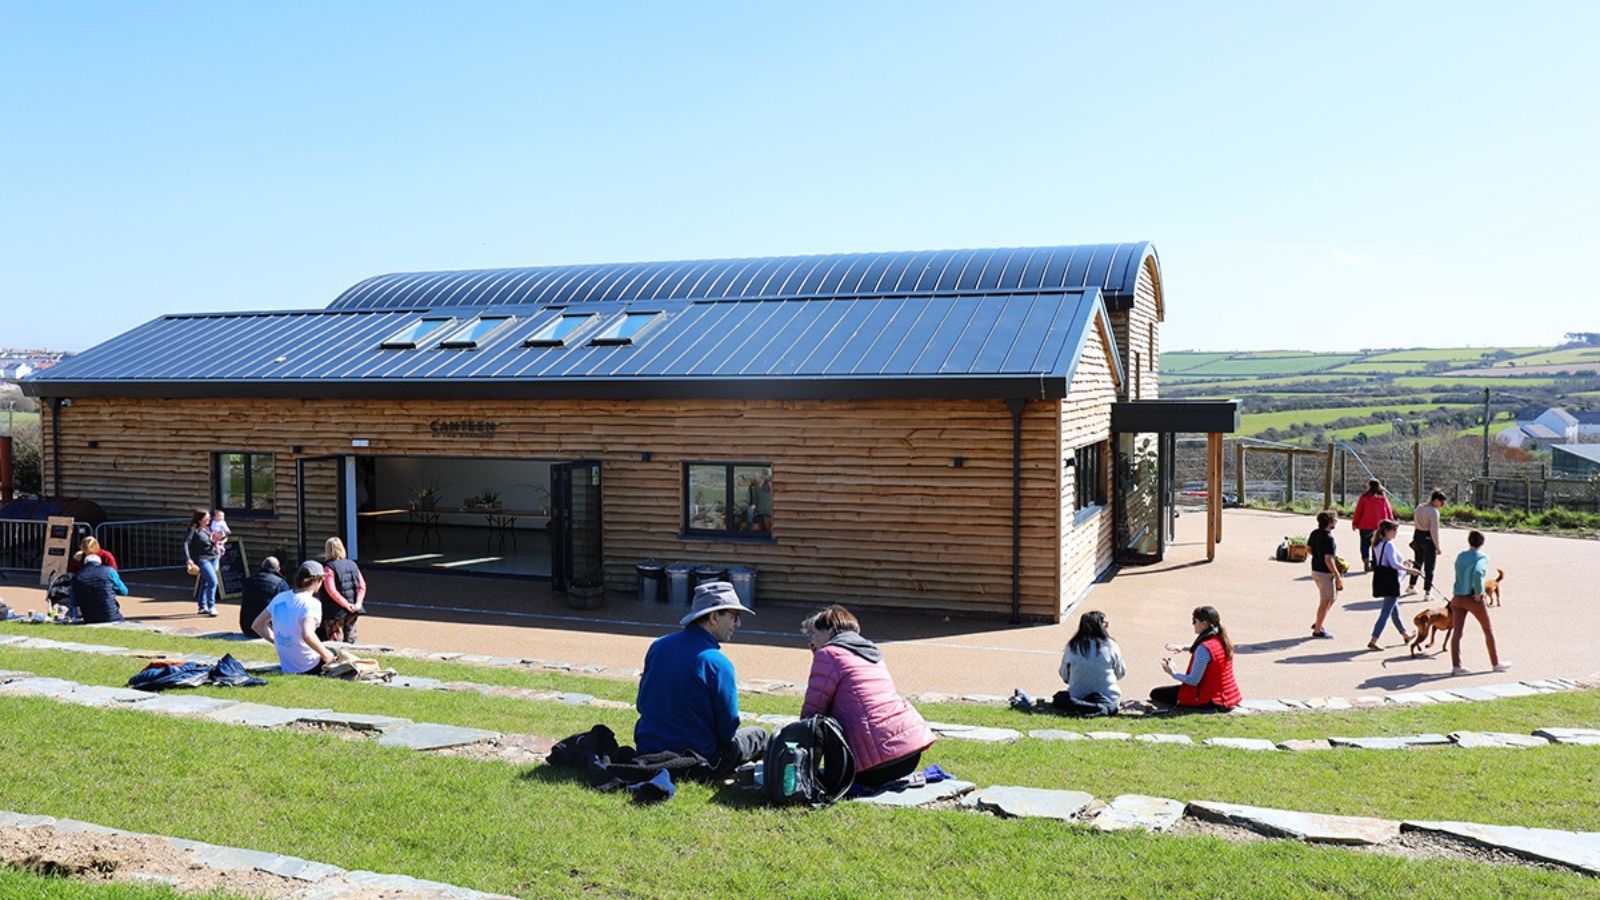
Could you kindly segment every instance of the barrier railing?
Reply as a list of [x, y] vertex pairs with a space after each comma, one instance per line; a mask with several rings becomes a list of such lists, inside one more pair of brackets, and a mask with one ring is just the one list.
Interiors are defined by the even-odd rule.
[[[0, 519], [0, 570], [32, 570], [36, 576], [42, 565], [48, 523], [42, 520]], [[76, 526], [73, 541], [74, 548], [83, 537], [92, 533], [87, 523], [80, 523]]]
[[95, 538], [115, 555], [119, 568], [122, 572], [184, 567], [183, 543], [191, 521], [186, 518], [112, 521], [105, 522], [94, 529]]

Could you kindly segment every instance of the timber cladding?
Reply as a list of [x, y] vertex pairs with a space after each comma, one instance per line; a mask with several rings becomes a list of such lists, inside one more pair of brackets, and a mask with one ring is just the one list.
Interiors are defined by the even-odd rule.
[[[210, 501], [213, 452], [274, 453], [276, 519], [229, 518], [235, 532], [255, 543], [294, 545], [295, 536], [295, 458], [325, 455], [483, 457], [601, 461], [607, 577], [615, 589], [632, 585], [632, 564], [641, 558], [754, 565], [762, 599], [958, 611], [1003, 617], [1011, 612], [1012, 418], [1003, 401], [778, 401], [774, 400], [512, 401], [77, 398], [61, 415], [62, 493], [98, 501], [113, 518], [176, 517]], [[1082, 401], [1031, 401], [1023, 414], [1021, 602], [1023, 617], [1056, 621], [1061, 610], [1063, 543], [1061, 458], [1063, 426]], [[775, 543], [681, 540], [683, 462], [771, 462]], [[315, 545], [332, 525], [334, 480], [331, 466], [308, 464], [307, 491]], [[1085, 352], [1082, 377], [1099, 384], [1083, 414], [1108, 427], [1104, 352]], [[494, 429], [440, 435], [440, 422], [493, 422]], [[371, 444], [352, 450], [354, 438]]]

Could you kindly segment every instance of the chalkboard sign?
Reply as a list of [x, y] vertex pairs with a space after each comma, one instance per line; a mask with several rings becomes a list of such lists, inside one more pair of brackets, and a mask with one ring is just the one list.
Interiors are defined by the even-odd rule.
[[220, 596], [224, 599], [233, 600], [241, 598], [244, 586], [249, 574], [248, 562], [242, 540], [231, 537], [224, 546], [224, 552], [219, 562], [221, 587]]

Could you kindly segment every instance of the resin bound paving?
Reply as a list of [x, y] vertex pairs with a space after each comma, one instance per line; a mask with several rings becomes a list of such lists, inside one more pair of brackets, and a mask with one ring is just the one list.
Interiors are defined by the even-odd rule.
[[[1332, 641], [1309, 637], [1316, 599], [1307, 564], [1276, 563], [1270, 556], [1283, 536], [1308, 532], [1312, 517], [1244, 510], [1228, 510], [1216, 561], [1207, 564], [1200, 516], [1180, 518], [1178, 538], [1162, 565], [1123, 568], [1112, 580], [1093, 586], [1077, 608], [1103, 610], [1129, 664], [1123, 695], [1135, 698], [1168, 681], [1159, 669], [1165, 643], [1191, 640], [1190, 611], [1197, 605], [1217, 606], [1237, 646], [1237, 678], [1246, 697], [1353, 697], [1464, 688], [1521, 680], [1579, 676], [1594, 671], [1594, 651], [1580, 636], [1600, 633], [1600, 607], [1586, 601], [1584, 585], [1600, 572], [1600, 541], [1491, 532], [1485, 550], [1505, 572], [1504, 607], [1491, 610], [1503, 659], [1515, 663], [1509, 674], [1492, 674], [1475, 622], [1468, 625], [1462, 649], [1469, 676], [1451, 676], [1448, 653], [1412, 657], [1391, 630], [1382, 640], [1385, 652], [1365, 650], [1378, 607], [1367, 575], [1354, 571], [1328, 621]], [[683, 607], [636, 602], [629, 593], [613, 592], [598, 612], [568, 610], [542, 583], [368, 570], [370, 616], [360, 625], [362, 642], [447, 651], [597, 663], [620, 669], [639, 667], [650, 640], [675, 628]], [[882, 644], [898, 685], [904, 693], [1005, 694], [1018, 687], [1040, 696], [1056, 689], [1060, 650], [1077, 624], [1075, 612], [1061, 625], [1023, 625], [929, 614], [862, 611], [864, 632]], [[812, 607], [769, 602], [758, 592], [757, 612], [725, 648], [744, 680], [804, 681], [811, 662], [797, 623]], [[126, 616], [206, 633], [236, 624], [237, 606], [224, 602], [217, 620], [195, 615], [180, 575], [129, 572], [134, 597], [122, 601]], [[43, 593], [13, 580], [0, 583], [0, 598], [18, 610], [43, 609]], [[1449, 590], [1448, 563], [1465, 545], [1465, 529], [1445, 529], [1439, 589]], [[1439, 602], [1416, 595], [1401, 604], [1407, 628], [1414, 613]], [[1343, 556], [1354, 559], [1355, 535], [1344, 521], [1336, 533]]]

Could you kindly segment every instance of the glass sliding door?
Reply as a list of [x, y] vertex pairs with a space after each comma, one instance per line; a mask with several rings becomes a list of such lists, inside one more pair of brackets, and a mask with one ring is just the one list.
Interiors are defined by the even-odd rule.
[[602, 536], [600, 464], [596, 460], [558, 464], [551, 466], [551, 489], [553, 506], [550, 530], [552, 557], [552, 588], [559, 591], [567, 590], [575, 578], [603, 573], [604, 562]]

